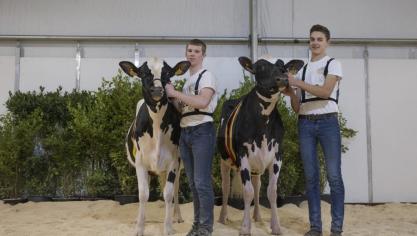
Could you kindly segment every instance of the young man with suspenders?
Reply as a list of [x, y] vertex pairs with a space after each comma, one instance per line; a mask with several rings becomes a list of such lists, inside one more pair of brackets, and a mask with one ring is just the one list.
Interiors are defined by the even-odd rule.
[[175, 102], [180, 104], [182, 114], [181, 123], [180, 152], [184, 165], [190, 188], [193, 194], [194, 216], [194, 221], [193, 226], [187, 236], [211, 236], [213, 229], [214, 196], [211, 176], [212, 162], [215, 150], [215, 128], [213, 124], [213, 113], [217, 105], [216, 84], [215, 78], [210, 72], [203, 68], [203, 60], [205, 56], [206, 48], [206, 44], [202, 41], [197, 39], [193, 39], [186, 45], [186, 58], [191, 64], [189, 71], [189, 76], [186, 80], [182, 92], [176, 91], [172, 85], [168, 84], [166, 90], [168, 97], [174, 98]]
[[[317, 154], [317, 142], [321, 145], [325, 158], [327, 177], [329, 183], [331, 195], [331, 214], [332, 218], [331, 227], [331, 236], [338, 236], [342, 234], [342, 230], [344, 217], [344, 199], [345, 193], [341, 170], [341, 140], [340, 129], [338, 119], [338, 111], [339, 84], [342, 77], [342, 69], [339, 61], [329, 57], [326, 53], [330, 38], [330, 33], [328, 29], [321, 25], [314, 25], [310, 30], [310, 38], [309, 47], [311, 51], [311, 59], [298, 73], [295, 78], [290, 75], [289, 80], [290, 88], [284, 93], [290, 96], [292, 109], [298, 114], [298, 127], [300, 150], [306, 181], [306, 193], [308, 201], [309, 211], [310, 229], [304, 236], [322, 236], [322, 228], [320, 198], [320, 173], [319, 162]], [[291, 87], [297, 87], [296, 94]]]

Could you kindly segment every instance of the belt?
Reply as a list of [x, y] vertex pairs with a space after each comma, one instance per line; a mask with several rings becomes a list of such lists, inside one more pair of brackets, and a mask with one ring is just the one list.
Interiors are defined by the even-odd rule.
[[338, 117], [338, 113], [336, 112], [332, 112], [334, 113], [317, 114], [303, 115], [299, 115], [298, 118], [299, 119], [313, 120], [317, 120], [329, 118], [336, 117], [336, 118]]
[[209, 122], [205, 122], [194, 126], [190, 126], [182, 127], [180, 128], [184, 131], [188, 131], [191, 132], [202, 127], [213, 125], [213, 122], [211, 121], [207, 121]]

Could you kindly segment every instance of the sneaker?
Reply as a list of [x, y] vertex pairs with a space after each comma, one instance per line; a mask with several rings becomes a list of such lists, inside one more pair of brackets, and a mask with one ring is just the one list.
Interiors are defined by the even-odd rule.
[[314, 230], [312, 230], [308, 231], [308, 232], [303, 235], [305, 236], [322, 236], [322, 233], [318, 231]]
[[332, 231], [330, 234], [330, 236], [342, 236], [342, 232]]
[[197, 234], [199, 236], [212, 236], [212, 233], [208, 230], [204, 228], [199, 228]]
[[187, 236], [198, 236], [199, 227], [195, 225], [193, 225], [191, 230], [185, 235]]

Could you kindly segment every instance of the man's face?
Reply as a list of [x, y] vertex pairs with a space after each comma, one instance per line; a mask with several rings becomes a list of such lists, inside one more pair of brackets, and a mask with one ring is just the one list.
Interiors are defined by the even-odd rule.
[[310, 39], [309, 46], [312, 54], [315, 55], [319, 55], [324, 54], [326, 49], [328, 46], [328, 41], [324, 33], [316, 31], [313, 31], [310, 35]]
[[188, 45], [186, 49], [186, 59], [191, 63], [191, 67], [202, 65], [204, 57], [202, 50], [202, 46], [192, 45]]

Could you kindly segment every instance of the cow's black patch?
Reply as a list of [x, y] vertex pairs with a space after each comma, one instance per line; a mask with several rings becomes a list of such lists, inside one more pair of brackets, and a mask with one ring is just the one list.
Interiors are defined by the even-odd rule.
[[273, 166], [273, 170], [274, 174], [277, 174], [279, 170], [279, 168], [278, 164], [274, 164]]
[[151, 136], [149, 137], [153, 137], [153, 131], [152, 124], [153, 126], [153, 121], [150, 116], [148, 108], [144, 103], [140, 108], [136, 118], [136, 123], [135, 138], [137, 139], [141, 137], [146, 133], [147, 133]]
[[244, 186], [247, 181], [250, 181], [250, 175], [248, 169], [245, 168], [243, 171], [242, 169], [240, 173], [241, 175], [241, 179]]
[[168, 132], [170, 126], [173, 128], [170, 139], [175, 145], [179, 145], [180, 131], [181, 130], [180, 125], [180, 114], [176, 109], [171, 103], [168, 103], [168, 106], [166, 111], [163, 117], [162, 122], [160, 127], [163, 132], [166, 133]]
[[167, 181], [172, 183], [176, 182], [175, 181], [176, 174], [172, 171], [170, 171], [168, 175]]
[[282, 159], [282, 151], [281, 144], [280, 144], [278, 152], [275, 154], [275, 158], [277, 161], [281, 161]]

